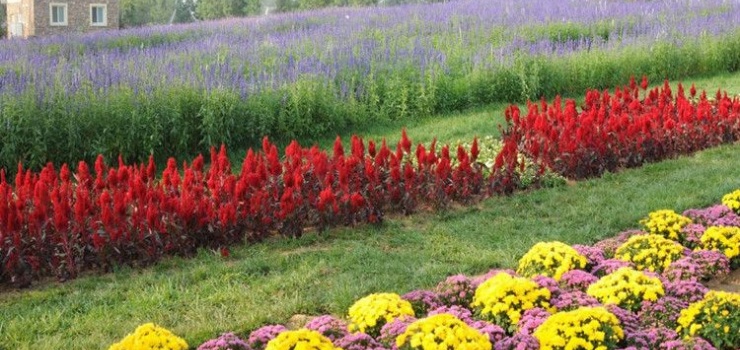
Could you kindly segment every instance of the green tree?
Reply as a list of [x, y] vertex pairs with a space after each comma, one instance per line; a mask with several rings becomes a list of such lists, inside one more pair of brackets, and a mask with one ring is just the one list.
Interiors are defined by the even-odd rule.
[[178, 0], [121, 0], [120, 6], [122, 27], [131, 27], [152, 24], [161, 24], [168, 23], [175, 9], [178, 4]]
[[193, 13], [194, 15], [196, 8], [196, 4], [194, 0], [181, 0], [177, 2], [176, 12], [175, 12], [173, 21], [176, 23], [187, 23], [192, 22], [194, 19]]
[[3, 3], [1, 6], [0, 4], [0, 39], [2, 39], [6, 38], [6, 33], [7, 25], [6, 20], [7, 22], [7, 16], [6, 7]]
[[215, 19], [227, 17], [236, 17], [259, 14], [261, 11], [261, 0], [198, 0], [196, 6], [196, 13], [199, 19]]

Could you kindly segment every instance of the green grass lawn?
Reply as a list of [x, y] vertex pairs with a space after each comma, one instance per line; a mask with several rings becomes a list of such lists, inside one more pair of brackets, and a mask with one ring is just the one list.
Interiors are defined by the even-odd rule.
[[[419, 288], [430, 288], [445, 277], [455, 273], [478, 274], [495, 267], [514, 267], [519, 257], [537, 241], [559, 240], [569, 243], [591, 243], [625, 229], [637, 227], [638, 220], [653, 210], [667, 208], [679, 210], [717, 203], [723, 194], [740, 187], [740, 144], [719, 147], [696, 154], [614, 174], [564, 187], [523, 193], [510, 197], [496, 197], [474, 206], [441, 213], [420, 213], [414, 216], [389, 218], [383, 225], [333, 229], [322, 234], [309, 234], [300, 239], [277, 239], [233, 249], [231, 257], [224, 259], [209, 251], [203, 251], [194, 259], [168, 259], [153, 267], [141, 270], [123, 269], [110, 274], [86, 276], [67, 283], [39, 283], [30, 290], [0, 292], [0, 349], [101, 349], [120, 339], [141, 323], [156, 322], [186, 339], [193, 348], [224, 331], [233, 331], [242, 334], [267, 323], [284, 323], [294, 314], [345, 314], [352, 302], [369, 293], [383, 291], [402, 293]], [[496, 134], [495, 126], [500, 123], [502, 106], [462, 114], [427, 118], [407, 127], [413, 139], [427, 142], [436, 134], [441, 140], [469, 139], [474, 135]], [[697, 86], [715, 89], [719, 86], [740, 94], [740, 74], [698, 80]], [[365, 137], [397, 139], [401, 125], [389, 124], [376, 126], [361, 134]], [[331, 139], [316, 141], [321, 145], [331, 145]]]

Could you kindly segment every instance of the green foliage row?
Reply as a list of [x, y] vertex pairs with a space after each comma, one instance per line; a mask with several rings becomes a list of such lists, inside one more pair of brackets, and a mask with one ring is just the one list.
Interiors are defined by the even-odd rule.
[[[187, 158], [213, 145], [226, 144], [232, 149], [256, 146], [265, 134], [276, 140], [310, 139], [349, 128], [387, 120], [416, 118], [500, 102], [519, 102], [562, 94], [575, 95], [588, 88], [606, 88], [622, 84], [632, 76], [646, 75], [653, 81], [740, 71], [740, 33], [720, 39], [707, 38], [680, 46], [664, 43], [649, 48], [637, 46], [616, 52], [594, 50], [557, 58], [519, 54], [511, 65], [461, 74], [445, 74], [440, 68], [430, 69], [422, 76], [413, 67], [403, 71], [385, 71], [369, 75], [362, 84], [363, 91], [353, 91], [361, 85], [342, 89], [341, 81], [329, 82], [316, 77], [306, 77], [276, 90], [264, 90], [245, 96], [230, 90], [201, 91], [189, 86], [169, 86], [149, 92], [118, 88], [101, 100], [90, 91], [49, 97], [41, 104], [31, 91], [20, 98], [3, 100], [0, 105], [0, 166], [13, 171], [20, 160], [28, 167], [38, 168], [48, 162], [76, 164], [79, 160], [93, 161], [98, 153], [111, 160], [121, 154], [126, 161], [143, 161], [152, 153], [159, 161], [169, 157]], [[341, 77], [342, 81], [351, 81], [360, 77]]]
[[197, 0], [121, 0], [121, 23], [123, 27], [136, 27], [150, 24], [181, 23], [187, 23], [196, 20], [209, 20], [222, 18], [251, 16], [264, 14], [269, 7], [271, 13], [299, 11], [326, 7], [396, 5], [411, 3], [422, 3], [443, 2], [452, 0]]

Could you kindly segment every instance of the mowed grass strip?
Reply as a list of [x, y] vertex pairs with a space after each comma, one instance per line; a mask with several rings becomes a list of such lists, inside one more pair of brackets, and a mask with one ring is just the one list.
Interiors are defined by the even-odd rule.
[[221, 332], [235, 331], [242, 335], [266, 323], [284, 323], [294, 314], [344, 314], [353, 301], [369, 293], [383, 291], [402, 293], [419, 288], [429, 288], [449, 275], [458, 273], [477, 274], [496, 267], [515, 267], [518, 258], [537, 241], [560, 240], [570, 244], [591, 243], [625, 229], [637, 227], [638, 220], [653, 210], [667, 208], [678, 210], [709, 205], [719, 201], [722, 195], [740, 187], [740, 144], [719, 147], [695, 155], [633, 169], [564, 187], [521, 193], [511, 197], [495, 197], [475, 206], [435, 214], [423, 213], [408, 217], [391, 218], [382, 225], [335, 229], [321, 234], [309, 234], [300, 239], [278, 239], [234, 249], [227, 260], [208, 250], [193, 259], [169, 259], [151, 268], [141, 270], [123, 269], [110, 274], [84, 277], [64, 284], [51, 283], [29, 290], [0, 293], [0, 345], [14, 349], [104, 349], [143, 322], [156, 322], [182, 336], [194, 347]]

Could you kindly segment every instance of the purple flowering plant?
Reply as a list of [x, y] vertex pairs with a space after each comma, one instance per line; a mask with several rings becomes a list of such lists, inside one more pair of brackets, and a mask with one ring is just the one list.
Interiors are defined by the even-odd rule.
[[305, 328], [316, 331], [327, 337], [332, 341], [345, 336], [348, 334], [348, 323], [345, 321], [330, 315], [323, 315], [313, 319], [306, 324]]
[[247, 343], [247, 342], [232, 333], [222, 333], [218, 338], [209, 340], [199, 346], [196, 350], [253, 350]]
[[275, 338], [281, 333], [288, 330], [285, 326], [281, 325], [268, 325], [257, 329], [251, 333], [248, 339], [248, 344], [252, 350], [264, 350], [269, 342], [270, 341]]

